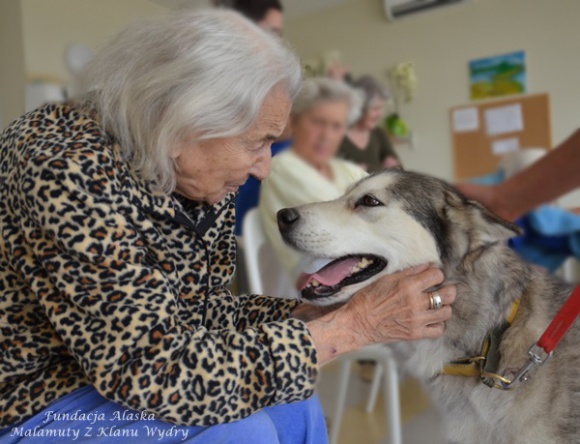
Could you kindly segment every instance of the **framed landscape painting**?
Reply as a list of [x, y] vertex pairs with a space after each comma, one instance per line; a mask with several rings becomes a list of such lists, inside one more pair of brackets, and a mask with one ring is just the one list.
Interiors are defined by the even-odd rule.
[[476, 100], [516, 94], [521, 94], [527, 91], [525, 52], [521, 51], [508, 54], [469, 61], [471, 99]]

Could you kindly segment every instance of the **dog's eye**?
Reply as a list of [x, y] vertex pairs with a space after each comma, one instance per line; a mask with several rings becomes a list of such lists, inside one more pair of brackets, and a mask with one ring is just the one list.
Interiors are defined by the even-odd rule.
[[373, 196], [369, 194], [363, 196], [356, 202], [355, 207], [355, 208], [360, 206], [371, 207], [381, 206], [384, 204], [381, 202]]

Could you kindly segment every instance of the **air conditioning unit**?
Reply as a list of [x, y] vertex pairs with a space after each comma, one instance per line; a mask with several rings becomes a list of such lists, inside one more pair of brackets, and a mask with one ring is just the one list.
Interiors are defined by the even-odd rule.
[[410, 16], [419, 13], [434, 10], [443, 7], [467, 2], [472, 0], [383, 0], [383, 3], [386, 15], [389, 20], [396, 20]]

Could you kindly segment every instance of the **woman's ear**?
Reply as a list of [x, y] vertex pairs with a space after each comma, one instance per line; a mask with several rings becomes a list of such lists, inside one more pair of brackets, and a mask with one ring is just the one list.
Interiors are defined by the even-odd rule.
[[[169, 154], [170, 158], [174, 160], [178, 159], [182, 154], [184, 152], [189, 151], [193, 148], [198, 146], [204, 142], [203, 135], [201, 132], [195, 133], [189, 131], [185, 131], [179, 135]], [[205, 139], [206, 141], [210, 139]]]
[[172, 150], [170, 154], [171, 159], [174, 161], [178, 158], [179, 158], [182, 152], [182, 149], [178, 148]]

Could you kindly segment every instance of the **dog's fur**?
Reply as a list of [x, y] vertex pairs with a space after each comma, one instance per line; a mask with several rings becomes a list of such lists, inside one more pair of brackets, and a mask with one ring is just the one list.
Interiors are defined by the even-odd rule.
[[[497, 217], [475, 202], [466, 199], [444, 182], [427, 176], [401, 171], [388, 171], [365, 178], [337, 200], [294, 208], [300, 217], [290, 225], [279, 225], [286, 242], [300, 250], [319, 257], [336, 258], [356, 254], [368, 254], [384, 258], [387, 262], [385, 269], [367, 280], [341, 289], [331, 296], [312, 299], [312, 303], [326, 305], [346, 301], [358, 290], [386, 274], [424, 263], [434, 263], [443, 269], [447, 283], [457, 283], [457, 297], [453, 307], [453, 315], [440, 339], [401, 343], [396, 345], [404, 353], [407, 369], [424, 383], [444, 417], [449, 442], [471, 444], [558, 444], [580, 443], [580, 331], [577, 324], [568, 332], [550, 360], [543, 366], [532, 370], [529, 381], [508, 392], [490, 388], [474, 377], [439, 375], [443, 365], [455, 359], [479, 355], [487, 331], [503, 323], [513, 301], [521, 297], [521, 305], [515, 321], [503, 336], [500, 347], [501, 359], [498, 372], [521, 367], [527, 360], [527, 349], [537, 341], [572, 291], [568, 286], [524, 263], [505, 245], [505, 240], [519, 233], [516, 226]], [[379, 206], [365, 206], [364, 196], [370, 196], [380, 202]]]

